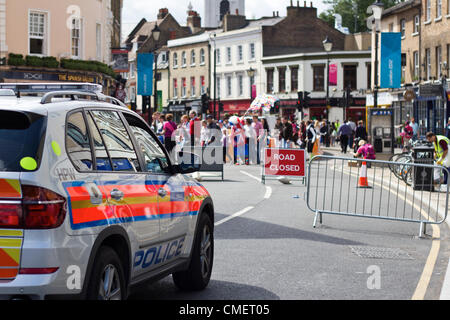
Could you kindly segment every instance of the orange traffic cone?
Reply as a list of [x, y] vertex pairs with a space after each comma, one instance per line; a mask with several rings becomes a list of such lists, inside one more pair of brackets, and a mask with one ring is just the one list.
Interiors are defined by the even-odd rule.
[[[366, 161], [364, 161], [363, 161], [361, 166], [360, 175], [358, 183], [358, 188], [371, 188], [368, 183], [367, 170], [367, 165]], [[363, 159], [365, 160], [365, 158]]]

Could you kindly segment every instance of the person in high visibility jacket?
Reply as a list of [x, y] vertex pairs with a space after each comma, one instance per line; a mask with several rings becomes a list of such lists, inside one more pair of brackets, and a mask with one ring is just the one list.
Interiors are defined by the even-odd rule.
[[[437, 164], [446, 167], [450, 171], [450, 157], [449, 153], [450, 141], [447, 137], [439, 135], [429, 132], [426, 136], [428, 142], [433, 143], [435, 150], [435, 159]], [[444, 169], [444, 179], [445, 191], [448, 180], [448, 172]]]

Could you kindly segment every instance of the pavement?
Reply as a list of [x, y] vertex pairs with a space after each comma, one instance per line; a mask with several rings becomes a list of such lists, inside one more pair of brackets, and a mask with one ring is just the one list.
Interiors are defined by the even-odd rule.
[[[204, 186], [210, 191], [215, 204], [215, 259], [211, 283], [207, 289], [200, 292], [188, 293], [177, 290], [169, 277], [153, 284], [142, 285], [130, 299], [181, 300], [332, 300], [339, 299], [388, 300], [393, 299], [408, 300], [414, 298], [434, 300], [444, 297], [450, 290], [447, 271], [450, 257], [449, 240], [449, 229], [446, 224], [431, 229], [431, 236], [424, 239], [417, 239], [419, 224], [361, 218], [324, 215], [324, 222], [315, 229], [311, 226], [315, 215], [308, 209], [303, 196], [307, 189], [301, 182], [285, 185], [273, 180], [267, 181], [266, 185], [261, 184], [261, 166], [241, 166], [225, 165], [225, 182], [202, 173]], [[333, 155], [334, 150], [325, 150]], [[323, 178], [319, 176], [319, 184]]]

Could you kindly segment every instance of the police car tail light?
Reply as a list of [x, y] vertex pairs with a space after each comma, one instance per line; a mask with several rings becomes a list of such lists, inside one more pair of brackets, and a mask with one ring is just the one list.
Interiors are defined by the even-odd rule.
[[1, 204], [0, 202], [0, 228], [20, 228], [21, 224], [22, 212], [22, 207], [20, 203], [16, 204]]
[[63, 223], [66, 213], [66, 202], [65, 198], [49, 190], [43, 188], [31, 186], [22, 186], [24, 196], [23, 201], [23, 213], [24, 211], [23, 226], [24, 229], [50, 229], [59, 227]]

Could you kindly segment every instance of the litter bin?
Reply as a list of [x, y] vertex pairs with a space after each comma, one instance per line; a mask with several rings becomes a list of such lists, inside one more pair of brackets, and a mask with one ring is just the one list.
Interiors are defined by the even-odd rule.
[[[429, 191], [434, 192], [434, 175], [433, 168], [414, 167], [414, 181], [413, 186], [414, 190]], [[413, 158], [415, 164], [419, 164], [434, 165], [434, 148], [429, 146], [418, 146], [413, 149]]]

